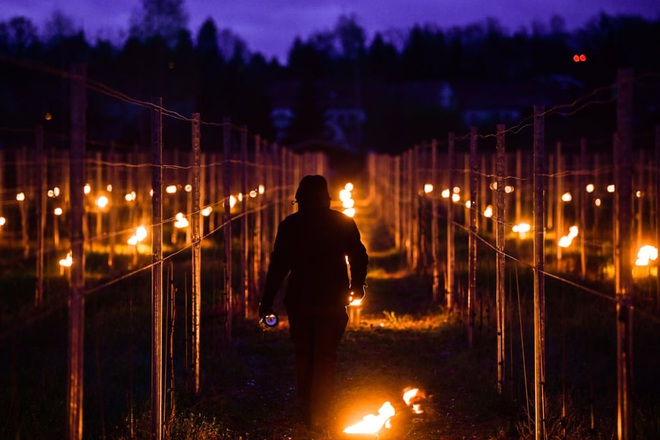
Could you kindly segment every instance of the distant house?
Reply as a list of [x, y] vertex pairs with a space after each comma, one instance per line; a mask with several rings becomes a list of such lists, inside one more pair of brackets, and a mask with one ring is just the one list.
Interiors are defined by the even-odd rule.
[[570, 103], [575, 99], [582, 88], [581, 84], [569, 77], [555, 76], [525, 81], [498, 82], [490, 81], [476, 81], [456, 82], [451, 85], [452, 98], [465, 129], [473, 126], [490, 128], [500, 123], [509, 125], [519, 123], [525, 114], [530, 114], [535, 105], [543, 105], [547, 107]]
[[[322, 112], [324, 131], [323, 138], [315, 140], [313, 146], [308, 142], [297, 147], [302, 149], [310, 147], [329, 149], [337, 149], [352, 151], [361, 143], [364, 124], [366, 120], [366, 114], [360, 103], [360, 94], [355, 88], [348, 84], [339, 82], [319, 82], [314, 85], [314, 93], [317, 100], [316, 104]], [[274, 106], [270, 114], [272, 123], [276, 133], [275, 137], [277, 141], [281, 141], [289, 136], [289, 131], [296, 117], [295, 111], [297, 100], [301, 99], [302, 87], [299, 81], [285, 81], [276, 85], [272, 90], [272, 99]]]
[[[365, 124], [371, 113], [372, 121], [378, 112], [378, 120], [396, 125], [398, 121], [395, 110], [412, 111], [416, 114], [439, 111], [457, 116], [463, 126], [454, 128], [462, 131], [474, 126], [492, 130], [496, 124], [516, 124], [532, 111], [533, 106], [542, 104], [548, 107], [572, 102], [581, 92], [583, 86], [569, 77], [553, 76], [534, 80], [505, 82], [483, 81], [466, 81], [450, 82], [442, 80], [414, 81], [399, 83], [376, 82], [358, 85], [344, 82], [319, 82], [314, 84], [313, 92], [316, 106], [322, 113], [325, 134], [322, 139], [310, 140], [293, 148], [337, 149], [354, 153], [363, 144]], [[281, 141], [287, 138], [295, 117], [296, 104], [301, 97], [302, 85], [296, 81], [284, 81], [272, 89], [272, 100], [275, 104], [271, 114], [271, 121], [276, 131], [276, 140]], [[391, 112], [391, 117], [387, 116], [388, 110], [382, 107], [387, 105]]]

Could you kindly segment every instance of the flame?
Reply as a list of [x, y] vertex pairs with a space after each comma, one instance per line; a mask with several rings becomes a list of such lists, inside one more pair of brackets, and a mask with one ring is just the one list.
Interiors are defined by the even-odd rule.
[[386, 401], [380, 408], [378, 411], [378, 415], [370, 414], [363, 417], [362, 421], [348, 427], [343, 430], [344, 433], [351, 434], [377, 434], [384, 426], [389, 428], [389, 419], [395, 415], [395, 409], [389, 401]]
[[635, 265], [638, 266], [648, 266], [651, 260], [654, 261], [658, 259], [658, 249], [651, 245], [645, 245], [640, 248], [637, 255], [637, 259]]
[[414, 414], [421, 414], [424, 412], [421, 408], [421, 404], [414, 402], [413, 399], [418, 399], [422, 397], [422, 394], [418, 388], [412, 388], [404, 391], [403, 399], [407, 406], [410, 407]]

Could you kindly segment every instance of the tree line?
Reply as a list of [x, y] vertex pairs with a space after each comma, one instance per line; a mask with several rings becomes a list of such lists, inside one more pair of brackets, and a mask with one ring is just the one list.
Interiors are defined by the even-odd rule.
[[[660, 71], [660, 45], [650, 43], [660, 41], [660, 21], [636, 16], [597, 15], [581, 28], [568, 32], [561, 17], [550, 17], [547, 23], [535, 23], [511, 33], [492, 17], [467, 26], [444, 29], [432, 24], [418, 24], [404, 31], [383, 30], [370, 37], [356, 16], [340, 15], [332, 29], [294, 38], [285, 63], [250, 50], [243, 39], [229, 29], [222, 29], [209, 17], [194, 34], [188, 28], [182, 0], [155, 1], [143, 0], [141, 14], [132, 17], [127, 37], [121, 42], [103, 37], [92, 41], [65, 16], [56, 11], [41, 32], [28, 17], [15, 17], [0, 23], [0, 118], [3, 126], [19, 128], [44, 124], [47, 131], [65, 134], [68, 129], [68, 95], [66, 82], [44, 67], [67, 71], [73, 63], [86, 63], [89, 77], [134, 98], [145, 100], [161, 95], [165, 106], [186, 116], [199, 111], [203, 120], [219, 122], [226, 116], [271, 140], [277, 136], [271, 113], [283, 100], [289, 102], [294, 117], [282, 141], [290, 146], [325, 137], [324, 116], [328, 101], [322, 84], [339, 86], [367, 114], [358, 148], [393, 151], [444, 133], [459, 123], [458, 108], [428, 108], [402, 96], [401, 83], [492, 81], [513, 83], [549, 76], [564, 76], [585, 91], [613, 83], [618, 67], [632, 67], [636, 73]], [[105, 116], [88, 120], [88, 138], [103, 142], [113, 141], [123, 146], [143, 142], [148, 134], [148, 122], [136, 125], [132, 112], [120, 111], [106, 99], [90, 97], [89, 106]], [[173, 145], [190, 135], [187, 126], [165, 140]], [[387, 92], [375, 99], [365, 91], [376, 83]], [[13, 142], [12, 134], [0, 133], [0, 148]], [[293, 84], [291, 96], [282, 96], [281, 84]], [[572, 56], [585, 54], [585, 62], [574, 61]]]

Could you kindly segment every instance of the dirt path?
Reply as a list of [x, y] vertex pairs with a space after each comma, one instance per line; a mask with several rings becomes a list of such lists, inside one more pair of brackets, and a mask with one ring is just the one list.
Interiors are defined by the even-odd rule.
[[[483, 329], [478, 333], [476, 347], [469, 351], [464, 329], [457, 318], [444, 314], [440, 308], [431, 306], [428, 283], [403, 268], [399, 256], [386, 250], [373, 252], [367, 300], [359, 320], [350, 323], [339, 351], [336, 400], [336, 422], [332, 434], [314, 438], [307, 433], [297, 414], [293, 376], [293, 351], [288, 336], [286, 321], [276, 330], [263, 333], [248, 326], [242, 329], [233, 360], [226, 359], [242, 378], [238, 380], [230, 374], [214, 385], [219, 391], [204, 404], [211, 404], [216, 412], [230, 418], [235, 429], [252, 439], [301, 439], [320, 438], [347, 439], [354, 438], [454, 440], [459, 439], [505, 439], [509, 426], [506, 407], [496, 392], [495, 335]], [[343, 428], [358, 421], [367, 414], [375, 414], [386, 400], [394, 406], [396, 414], [391, 420], [391, 429], [381, 429], [378, 436], [349, 436], [341, 433]], [[419, 402], [423, 413], [415, 415], [402, 399], [404, 388], [418, 387], [425, 396]], [[238, 408], [250, 408], [242, 414]], [[367, 234], [366, 239], [373, 240], [374, 236]]]

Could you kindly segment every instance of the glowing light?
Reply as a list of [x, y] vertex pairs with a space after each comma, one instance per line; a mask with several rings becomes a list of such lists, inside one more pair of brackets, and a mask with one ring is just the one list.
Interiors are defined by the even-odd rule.
[[59, 216], [61, 216], [63, 213], [63, 209], [60, 207], [58, 207], [53, 210], [54, 215]]
[[574, 238], [578, 236], [578, 227], [576, 226], [571, 226], [569, 229], [569, 234], [566, 236], [561, 237], [558, 243], [559, 247], [565, 248], [569, 247], [572, 243]]
[[108, 184], [106, 187], [106, 189], [108, 192], [112, 192], [113, 191], [113, 187], [112, 184]]
[[241, 202], [243, 201], [243, 194], [241, 193], [239, 193], [237, 199], [238, 197], [238, 201]]
[[229, 200], [230, 204], [230, 208], [232, 208], [236, 205], [237, 201], [236, 197], [232, 195], [231, 194]]
[[0, 227], [5, 225], [6, 223], [6, 218], [2, 216], [0, 216]]
[[615, 191], [615, 185], [613, 184], [611, 184], [607, 186], [607, 192], [612, 193], [616, 192]]
[[528, 223], [523, 223], [520, 223], [513, 226], [512, 231], [521, 234], [523, 234], [527, 233], [531, 231], [531, 225]]
[[387, 400], [380, 408], [377, 415], [371, 414], [364, 416], [362, 421], [345, 428], [343, 432], [349, 434], [376, 434], [388, 423], [389, 419], [395, 415], [395, 410], [391, 403]]
[[249, 194], [250, 198], [256, 198], [258, 194], [256, 190], [251, 190]]
[[52, 190], [48, 190], [47, 192], [47, 196], [51, 198], [55, 197], [54, 196], [54, 191]]
[[185, 192], [189, 192], [188, 193], [192, 191], [192, 185], [190, 184], [186, 184], [184, 188]]
[[154, 192], [152, 188], [149, 193], [151, 198], [152, 196], [153, 198], [153, 194]]
[[658, 259], [658, 250], [656, 247], [649, 245], [643, 245], [639, 250], [637, 255], [637, 259], [634, 265], [641, 266], [649, 266], [650, 261], [654, 261]]
[[637, 198], [639, 198], [643, 197], [643, 192], [639, 190], [635, 192], [635, 194]]
[[356, 202], [352, 199], [349, 199], [342, 202], [342, 206], [345, 208], [353, 208], [355, 203]]
[[483, 215], [487, 218], [492, 218], [493, 214], [493, 209], [492, 205], [488, 205], [485, 209], [483, 213]]
[[452, 201], [455, 202], [459, 202], [460, 200], [460, 195], [458, 193], [454, 193], [453, 195], [452, 193]]
[[51, 121], [52, 119], [52, 114], [49, 112], [47, 112], [44, 117], [46, 121]]
[[567, 203], [571, 201], [572, 201], [572, 194], [569, 192], [565, 192], [561, 197], [562, 201]]
[[362, 305], [363, 299], [352, 299], [349, 297], [350, 302], [348, 305], [351, 307], [357, 307]]
[[187, 228], [189, 226], [189, 222], [182, 212], [180, 212], [175, 215], [175, 221], [174, 226], [179, 229]]
[[169, 194], [175, 194], [177, 191], [177, 186], [175, 185], [170, 185], [166, 187], [165, 191]]
[[202, 216], [208, 217], [211, 213], [213, 210], [214, 209], [210, 206], [206, 206], [208, 207], [203, 208], [201, 212]]
[[355, 208], [347, 208], [343, 210], [343, 212], [346, 216], [351, 217], [351, 218], [355, 216], [356, 211]]
[[147, 237], [147, 231], [146, 227], [142, 226], [138, 226], [136, 230], [135, 234], [128, 239], [128, 244], [131, 245], [136, 245]]
[[434, 188], [432, 184], [428, 183], [424, 185], [424, 193], [428, 194], [432, 192]]
[[350, 182], [346, 183], [344, 188], [350, 192], [351, 191], [354, 189], [354, 185]]
[[591, 183], [586, 185], [586, 189], [585, 187], [587, 193], [593, 193], [595, 191], [595, 187], [593, 183], [592, 185]]
[[598, 198], [594, 200], [594, 205], [598, 207], [600, 207], [602, 203], [601, 199], [599, 198]]
[[85, 195], [90, 194], [91, 190], [91, 188], [90, 184], [85, 184], [83, 190]]
[[403, 399], [407, 406], [410, 407], [414, 414], [421, 414], [424, 412], [421, 408], [420, 404], [415, 402], [421, 395], [421, 391], [417, 388], [413, 388], [404, 390]]
[[59, 260], [59, 265], [63, 267], [71, 267], [73, 262], [72, 259], [72, 251], [69, 251], [65, 258]]
[[341, 189], [339, 193], [339, 198], [342, 202], [346, 200], [351, 199], [352, 197], [351, 191], [345, 189]]
[[21, 192], [16, 194], [16, 200], [20, 202], [24, 201], [26, 197], [25, 198], [25, 193]]
[[131, 191], [131, 192], [126, 194], [125, 196], [125, 200], [128, 202], [131, 202], [136, 200], [136, 195], [135, 191]]
[[505, 193], [509, 194], [513, 192], [514, 191], [514, 187], [510, 185], [506, 185], [504, 191], [505, 189]]
[[497, 190], [497, 181], [495, 181], [490, 183], [489, 188], [492, 190]]
[[472, 204], [471, 200], [467, 200], [465, 203], [466, 208], [469, 209], [471, 208]]
[[453, 193], [455, 194], [459, 194], [461, 190], [460, 187], [457, 186], [453, 188]]
[[108, 197], [104, 196], [99, 196], [101, 197], [97, 198], [95, 202], [97, 206], [101, 209], [103, 209], [107, 207], [109, 203], [109, 201]]
[[448, 189], [444, 189], [441, 194], [441, 197], [446, 199], [450, 197], [450, 190]]
[[262, 184], [260, 184], [258, 188], [258, 193], [260, 194], [264, 194], [265, 192], [265, 186]]

